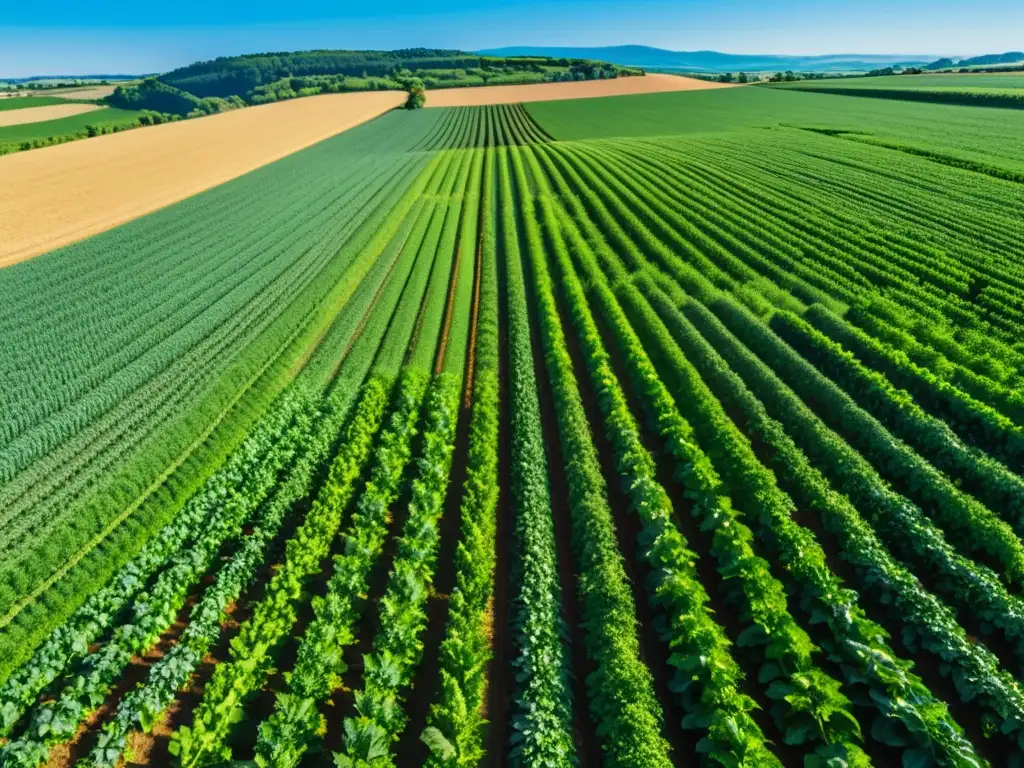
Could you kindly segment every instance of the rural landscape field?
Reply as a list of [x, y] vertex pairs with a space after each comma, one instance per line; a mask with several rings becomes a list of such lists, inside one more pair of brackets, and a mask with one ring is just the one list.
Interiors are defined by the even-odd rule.
[[401, 51], [322, 51], [220, 58], [116, 83], [19, 80], [0, 104], [0, 132], [118, 111], [131, 115], [131, 131], [74, 133], [0, 158], [0, 768], [213, 768], [556, 767], [1010, 768], [1024, 765], [1024, 191], [1024, 73], [903, 69], [841, 77], [648, 73], [637, 62], [405, 49]]

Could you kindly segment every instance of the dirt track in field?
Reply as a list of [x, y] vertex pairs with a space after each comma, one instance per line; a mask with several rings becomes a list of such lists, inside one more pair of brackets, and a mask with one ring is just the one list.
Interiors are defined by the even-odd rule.
[[426, 95], [426, 107], [477, 106], [499, 104], [561, 100], [678, 91], [685, 91], [732, 87], [731, 84], [716, 83], [681, 76], [662, 74], [649, 74], [642, 76], [588, 81], [499, 86], [489, 86], [427, 90]]
[[0, 111], [0, 127], [17, 125], [55, 120], [102, 109], [99, 105], [70, 103], [44, 106], [30, 107]]
[[183, 199], [351, 128], [405, 103], [405, 92], [373, 92], [315, 96], [248, 108], [202, 118], [128, 131], [0, 157], [0, 268], [74, 242]]

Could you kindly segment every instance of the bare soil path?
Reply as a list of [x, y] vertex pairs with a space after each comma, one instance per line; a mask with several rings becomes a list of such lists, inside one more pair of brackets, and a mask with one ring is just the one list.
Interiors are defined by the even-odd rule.
[[405, 102], [406, 93], [389, 91], [315, 96], [248, 108], [206, 117], [139, 129], [0, 157], [0, 268], [93, 235], [227, 181], [367, 121]]

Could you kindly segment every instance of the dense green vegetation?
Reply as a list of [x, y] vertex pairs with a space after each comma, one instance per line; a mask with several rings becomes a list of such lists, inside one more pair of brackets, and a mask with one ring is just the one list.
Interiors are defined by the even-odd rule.
[[132, 110], [150, 110], [156, 113], [193, 117], [225, 111], [244, 106], [245, 102], [238, 95], [227, 98], [210, 97], [202, 98], [164, 83], [154, 77], [145, 79], [136, 85], [116, 87], [113, 93], [104, 100], [115, 107]]
[[73, 247], [0, 272], [0, 416], [2, 622], [0, 626], [0, 768], [35, 768], [68, 750], [86, 767], [117, 768], [125, 761], [195, 768], [250, 761], [262, 768], [527, 765], [981, 768], [1024, 765], [1024, 398], [1024, 277], [1020, 191], [1024, 144], [1007, 111], [757, 88], [483, 108], [398, 111], [214, 190]]

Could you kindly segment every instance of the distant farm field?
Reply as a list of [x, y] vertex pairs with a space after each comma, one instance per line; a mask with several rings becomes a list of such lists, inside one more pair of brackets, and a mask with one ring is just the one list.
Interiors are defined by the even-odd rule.
[[9, 98], [0, 98], [0, 112], [6, 111], [57, 105], [67, 105], [66, 99], [52, 96], [28, 96], [24, 97], [18, 96]]
[[[0, 159], [0, 247], [16, 241], [24, 255], [122, 221], [107, 231], [0, 270], [0, 768], [218, 768], [370, 768], [516, 766], [651, 768], [999, 768], [1024, 764], [1024, 148], [1018, 112], [761, 88], [407, 110], [402, 92], [301, 99]], [[309, 146], [213, 187], [214, 182], [304, 143]]]
[[94, 104], [81, 104], [65, 102], [48, 106], [33, 106], [14, 110], [0, 111], [0, 128], [36, 123], [59, 121], [65, 119], [99, 111], [105, 108]]
[[428, 90], [426, 107], [480, 106], [486, 105], [588, 98], [637, 94], [716, 89], [730, 87], [729, 84], [714, 83], [687, 77], [661, 74], [648, 74], [641, 77], [622, 77], [614, 79], [528, 85], [518, 85], [439, 89]]
[[851, 89], [920, 89], [961, 90], [984, 89], [1024, 89], [1024, 72], [1009, 72], [1007, 73], [949, 73], [832, 79], [806, 80], [789, 83], [773, 85], [773, 87], [801, 90], [816, 90], [823, 87], [839, 86]]
[[[0, 126], [0, 150], [13, 150], [23, 144], [55, 137], [85, 137], [90, 125], [100, 128], [107, 126], [137, 124], [138, 112], [105, 107], [98, 110], [92, 110], [69, 116], [12, 125]], [[89, 107], [93, 105], [70, 105], [66, 104], [41, 108], [59, 112], [69, 107]], [[21, 109], [0, 113], [0, 120], [10, 117], [16, 117], [27, 110]], [[0, 151], [0, 161], [4, 154]]]
[[51, 93], [55, 98], [72, 99], [80, 99], [91, 100], [103, 98], [112, 94], [117, 85], [122, 85], [126, 86], [134, 84], [135, 81], [124, 81], [114, 85], [102, 85], [88, 86], [56, 90]]
[[1018, 109], [1024, 108], [1024, 72], [980, 74], [963, 73], [906, 75], [854, 78], [838, 80], [822, 79], [773, 84], [771, 88], [900, 100]]

